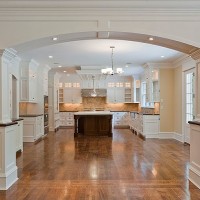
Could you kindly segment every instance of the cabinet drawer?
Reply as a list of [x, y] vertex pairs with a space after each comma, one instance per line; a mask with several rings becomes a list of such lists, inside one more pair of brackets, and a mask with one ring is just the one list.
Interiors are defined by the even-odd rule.
[[67, 121], [66, 125], [69, 126], [74, 126], [74, 122], [72, 121]]
[[70, 121], [74, 120], [74, 117], [73, 116], [70, 116], [66, 117], [67, 122], [68, 121]]
[[69, 117], [73, 117], [74, 115], [74, 113], [72, 112], [66, 112], [66, 116]]

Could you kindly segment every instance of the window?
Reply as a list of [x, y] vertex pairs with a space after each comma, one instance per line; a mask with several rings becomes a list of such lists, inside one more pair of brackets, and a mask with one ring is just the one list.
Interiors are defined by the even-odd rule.
[[194, 79], [194, 73], [190, 73], [186, 74], [186, 89], [185, 87], [186, 91], [186, 124], [188, 121], [192, 121], [194, 118], [194, 99], [193, 101], [194, 97], [194, 89], [193, 85]]

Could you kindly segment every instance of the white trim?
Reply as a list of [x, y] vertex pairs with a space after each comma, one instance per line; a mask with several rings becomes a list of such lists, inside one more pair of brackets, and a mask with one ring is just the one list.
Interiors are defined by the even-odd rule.
[[200, 189], [200, 171], [196, 169], [190, 165], [189, 168], [189, 172], [190, 176], [189, 174], [189, 179], [194, 185]]

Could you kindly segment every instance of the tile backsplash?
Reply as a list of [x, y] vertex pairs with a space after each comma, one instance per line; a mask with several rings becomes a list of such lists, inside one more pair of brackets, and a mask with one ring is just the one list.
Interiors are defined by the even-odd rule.
[[80, 104], [60, 104], [60, 111], [76, 111], [93, 110], [102, 110], [119, 111], [138, 111], [138, 103], [112, 103], [114, 104], [108, 103], [106, 101], [106, 97], [94, 97], [96, 98], [90, 97], [83, 97], [82, 99], [82, 103]]

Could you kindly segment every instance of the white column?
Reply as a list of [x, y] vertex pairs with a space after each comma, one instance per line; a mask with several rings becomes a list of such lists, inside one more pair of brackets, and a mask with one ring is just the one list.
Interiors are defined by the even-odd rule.
[[200, 188], [200, 158], [199, 154], [200, 146], [200, 50], [198, 50], [191, 54], [191, 56], [196, 62], [196, 68], [195, 87], [195, 98], [196, 104], [195, 102], [196, 109], [195, 107], [196, 112], [195, 114], [195, 118], [194, 122], [190, 123], [190, 159], [189, 176], [189, 180], [199, 188]]
[[12, 184], [18, 180], [17, 174], [16, 157], [16, 131], [17, 125], [10, 125], [8, 126], [0, 127], [0, 190], [7, 190]]
[[0, 123], [7, 123], [11, 122], [10, 109], [10, 105], [9, 80], [9, 66], [11, 62], [16, 55], [14, 50], [10, 49], [5, 49], [7, 50], [0, 50]]
[[195, 111], [196, 109], [195, 117], [195, 121], [200, 121], [200, 90], [199, 92], [200, 86], [200, 49], [198, 49], [198, 50], [190, 54], [191, 57], [195, 60], [196, 64], [196, 69], [195, 84], [195, 108], [196, 106]]

